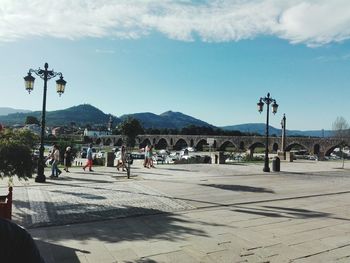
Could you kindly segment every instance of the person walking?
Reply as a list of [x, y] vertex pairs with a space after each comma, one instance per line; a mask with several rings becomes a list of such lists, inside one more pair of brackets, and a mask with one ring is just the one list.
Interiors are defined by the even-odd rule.
[[153, 161], [153, 147], [155, 146], [151, 145], [148, 152], [149, 157], [148, 164], [148, 168], [155, 168]]
[[149, 145], [147, 144], [144, 148], [144, 156], [145, 154], [144, 160], [144, 164], [143, 164], [145, 168], [148, 167], [149, 155]]
[[68, 174], [69, 170], [69, 167], [71, 167], [72, 155], [71, 148], [69, 145], [66, 149], [66, 150], [64, 154], [64, 169]]
[[83, 168], [84, 172], [86, 168], [89, 167], [89, 170], [90, 172], [93, 171], [92, 168], [93, 163], [92, 144], [90, 144], [88, 149], [87, 150], [87, 162], [85, 166], [83, 166]]
[[52, 169], [51, 178], [58, 178], [58, 177], [62, 172], [58, 167], [58, 166], [60, 159], [60, 153], [59, 149], [57, 145], [54, 145], [53, 148], [52, 152], [52, 156], [51, 157], [53, 161], [52, 162]]
[[122, 169], [122, 171], [127, 171], [125, 170], [126, 168], [126, 147], [123, 145], [121, 148], [119, 160], [118, 158], [117, 168], [118, 172], [121, 167]]

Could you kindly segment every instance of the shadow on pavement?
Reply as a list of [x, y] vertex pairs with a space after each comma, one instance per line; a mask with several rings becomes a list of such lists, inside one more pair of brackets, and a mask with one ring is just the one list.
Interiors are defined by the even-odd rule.
[[[55, 226], [45, 228], [46, 231], [45, 238], [53, 242], [72, 239], [84, 242], [88, 240], [93, 240], [95, 239], [107, 242], [113, 243], [125, 241], [146, 240], [154, 238], [172, 241], [173, 240], [183, 240], [187, 235], [207, 237], [207, 235], [205, 231], [201, 229], [196, 229], [189, 226], [194, 223], [172, 213], [166, 213], [162, 211], [154, 209], [138, 208], [138, 213], [131, 217], [125, 218], [120, 218], [114, 217], [108, 218], [116, 220], [106, 220], [99, 219], [98, 222], [88, 222], [84, 224], [73, 224], [55, 227]], [[132, 210], [136, 207], [123, 207], [120, 212], [127, 215], [127, 210]], [[33, 236], [36, 237], [36, 230], [40, 234], [44, 229], [40, 228], [31, 230]], [[201, 224], [212, 225], [211, 223], [201, 222]], [[81, 220], [79, 223], [83, 223]]]
[[77, 263], [81, 262], [81, 261], [77, 255], [77, 252], [81, 253], [82, 255], [86, 254], [90, 254], [90, 252], [89, 251], [72, 248], [61, 245], [51, 243], [40, 240], [35, 240], [36, 245], [37, 245], [42, 257], [45, 261], [45, 263], [67, 262], [73, 263]]
[[240, 185], [236, 185], [218, 184], [200, 184], [201, 186], [205, 186], [217, 188], [225, 190], [237, 191], [244, 192], [250, 192], [267, 193], [275, 193], [275, 192], [269, 189], [265, 188], [248, 186]]
[[95, 200], [104, 200], [107, 198], [104, 196], [96, 195], [92, 194], [76, 192], [67, 191], [57, 190], [52, 190], [53, 193], [58, 193], [67, 195], [71, 195], [86, 199]]
[[126, 263], [157, 263], [159, 262], [149, 259], [138, 259], [140, 260], [132, 261], [123, 261]]
[[156, 167], [159, 169], [161, 169], [170, 171], [174, 171], [187, 172], [199, 172], [196, 170], [185, 169], [177, 168], [161, 168], [158, 166]]
[[321, 218], [331, 218], [341, 220], [350, 221], [350, 219], [344, 218], [340, 218], [336, 217], [329, 213], [315, 211], [311, 210], [295, 208], [289, 208], [274, 206], [251, 207], [235, 206], [239, 209], [232, 209], [232, 211], [243, 213], [253, 214], [258, 215], [269, 217], [274, 217], [298, 219]]

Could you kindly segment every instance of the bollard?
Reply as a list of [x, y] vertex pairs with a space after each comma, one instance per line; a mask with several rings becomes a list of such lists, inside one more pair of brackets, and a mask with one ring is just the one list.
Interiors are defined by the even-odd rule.
[[280, 170], [280, 159], [279, 157], [275, 157], [272, 162], [272, 168], [274, 172], [279, 172]]

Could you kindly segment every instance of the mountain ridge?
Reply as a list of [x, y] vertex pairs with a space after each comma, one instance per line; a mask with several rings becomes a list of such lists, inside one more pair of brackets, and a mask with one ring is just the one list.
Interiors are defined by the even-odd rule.
[[[263, 135], [265, 134], [266, 124], [262, 123], [245, 123], [247, 124], [243, 124], [224, 126], [218, 128], [229, 131], [232, 130], [238, 130], [242, 132], [246, 132], [249, 133], [254, 132]], [[330, 137], [333, 135], [333, 131], [329, 130], [290, 130], [286, 129], [286, 135], [289, 136], [297, 136], [318, 137]], [[281, 136], [282, 130], [274, 127], [273, 126], [269, 126], [269, 134], [272, 135]]]
[[[96, 125], [107, 126], [110, 118], [112, 115], [113, 125], [115, 126], [128, 117], [132, 117], [138, 119], [144, 128], [165, 129], [181, 129], [190, 125], [205, 127], [220, 128], [224, 130], [231, 131], [233, 130], [245, 133], [256, 133], [261, 135], [265, 134], [265, 123], [250, 123], [217, 127], [206, 122], [183, 113], [169, 110], [158, 115], [151, 112], [142, 112], [122, 115], [119, 118], [112, 114], [106, 114], [96, 107], [89, 104], [81, 104], [79, 105], [70, 107], [65, 109], [46, 112], [46, 124], [49, 126], [58, 126], [69, 125], [72, 123], [82, 126], [91, 125]], [[5, 125], [24, 124], [27, 116], [34, 116], [40, 120], [41, 116], [41, 111], [30, 111], [23, 113], [12, 113], [0, 116], [0, 123]], [[332, 131], [328, 130], [309, 130], [305, 131], [299, 130], [286, 130], [288, 136], [328, 137], [332, 136]], [[281, 136], [281, 130], [270, 125], [270, 135]]]
[[28, 110], [22, 109], [17, 109], [9, 107], [0, 107], [0, 116], [5, 116], [9, 114], [18, 113], [28, 113], [32, 111]]
[[136, 113], [123, 115], [120, 117], [122, 121], [128, 117], [132, 117], [139, 120], [144, 128], [155, 128], [162, 129], [166, 128], [171, 129], [180, 129], [190, 125], [205, 127], [216, 127], [203, 121], [188, 115], [184, 114], [180, 112], [167, 111], [159, 115], [152, 113], [148, 112], [140, 113]]

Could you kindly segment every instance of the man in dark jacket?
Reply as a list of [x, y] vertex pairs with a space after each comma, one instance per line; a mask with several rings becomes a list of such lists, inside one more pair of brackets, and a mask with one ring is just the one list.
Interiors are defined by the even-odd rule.
[[29, 233], [23, 228], [12, 222], [2, 218], [0, 218], [0, 263], [20, 263], [24, 262], [29, 263], [44, 263], [44, 261], [40, 255], [40, 253], [33, 239]]

